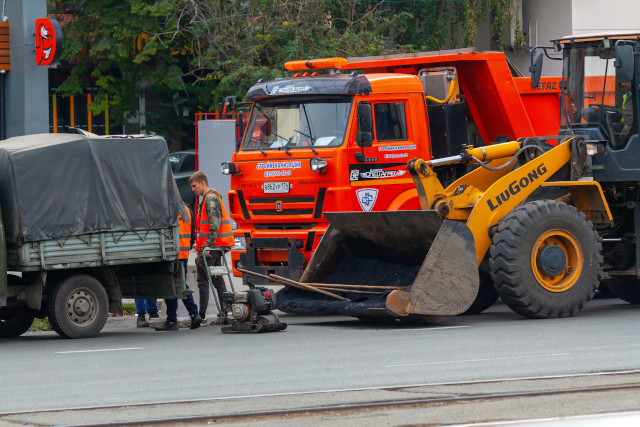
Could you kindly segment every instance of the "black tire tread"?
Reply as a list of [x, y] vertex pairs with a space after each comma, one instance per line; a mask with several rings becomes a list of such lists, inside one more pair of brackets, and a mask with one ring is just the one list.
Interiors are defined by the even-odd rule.
[[32, 309], [24, 308], [16, 313], [12, 319], [0, 320], [0, 338], [16, 338], [29, 330], [35, 318], [35, 313]]
[[[55, 285], [49, 294], [47, 304], [47, 313], [52, 329], [62, 337], [67, 338], [92, 338], [98, 335], [106, 322], [108, 315], [108, 297], [106, 291], [100, 282], [92, 276], [84, 274], [79, 274], [67, 278]], [[103, 300], [99, 302], [104, 306], [102, 310], [103, 314], [97, 313], [101, 318], [97, 319], [92, 328], [85, 329], [80, 332], [66, 322], [64, 318], [65, 313], [60, 313], [57, 309], [58, 299], [61, 293], [66, 291], [65, 287], [71, 280], [86, 280], [97, 283], [98, 298]]]
[[640, 280], [635, 276], [614, 276], [607, 281], [608, 288], [612, 294], [628, 303], [636, 305], [640, 304]]
[[[499, 222], [497, 231], [493, 237], [493, 243], [490, 249], [490, 264], [491, 276], [498, 293], [503, 301], [515, 312], [528, 318], [544, 318], [567, 317], [582, 309], [587, 302], [594, 296], [600, 279], [603, 275], [601, 266], [603, 262], [601, 240], [592, 223], [588, 221], [583, 213], [579, 212], [572, 206], [553, 200], [538, 200], [519, 206], [508, 214]], [[552, 215], [560, 215], [569, 217], [580, 227], [587, 231], [595, 249], [595, 261], [593, 267], [595, 278], [587, 278], [588, 283], [577, 299], [567, 303], [562, 303], [551, 306], [536, 298], [524, 282], [522, 262], [518, 255], [518, 249], [528, 235], [530, 227], [537, 222]]]

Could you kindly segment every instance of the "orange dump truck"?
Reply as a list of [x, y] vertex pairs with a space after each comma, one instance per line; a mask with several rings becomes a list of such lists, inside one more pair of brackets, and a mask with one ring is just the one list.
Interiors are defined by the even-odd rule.
[[[418, 195], [406, 168], [407, 161], [413, 158], [440, 158], [458, 154], [464, 146], [483, 146], [498, 141], [514, 140], [521, 136], [556, 134], [558, 130], [560, 78], [543, 78], [536, 89], [530, 89], [530, 79], [521, 77], [501, 52], [476, 53], [469, 49], [377, 57], [341, 58], [290, 62], [284, 66], [295, 75], [267, 82], [259, 81], [245, 95], [253, 104], [243, 139], [231, 162], [223, 164], [223, 172], [232, 176], [228, 210], [238, 226], [233, 235], [241, 245], [232, 251], [234, 274], [240, 275], [237, 267], [264, 274], [274, 273], [295, 280], [299, 278], [328, 226], [324, 213], [335, 211], [379, 211], [419, 209]], [[452, 180], [466, 171], [450, 169], [438, 171], [440, 177]], [[245, 274], [244, 280], [259, 285], [263, 279]], [[369, 122], [360, 119], [364, 116], [373, 117]], [[372, 115], [359, 114], [368, 108]]]

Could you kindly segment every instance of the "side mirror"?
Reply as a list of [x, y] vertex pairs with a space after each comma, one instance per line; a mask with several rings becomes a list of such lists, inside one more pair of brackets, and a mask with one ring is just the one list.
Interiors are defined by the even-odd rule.
[[236, 152], [240, 150], [239, 149], [241, 145], [245, 130], [246, 125], [242, 113], [238, 113], [236, 116]]
[[629, 45], [617, 45], [615, 48], [615, 58], [614, 65], [616, 73], [616, 83], [630, 82], [633, 80], [634, 68], [634, 57], [633, 46]]
[[540, 80], [542, 69], [543, 55], [543, 51], [539, 50], [532, 52], [531, 60], [531, 64], [529, 68], [531, 75], [531, 89], [535, 89], [538, 85]]
[[237, 101], [236, 97], [234, 96], [228, 96], [223, 99], [219, 109], [221, 118], [226, 118], [231, 115], [234, 111]]
[[371, 104], [367, 103], [359, 103], [357, 107], [357, 127], [356, 144], [360, 147], [370, 147], [373, 143], [373, 121]]

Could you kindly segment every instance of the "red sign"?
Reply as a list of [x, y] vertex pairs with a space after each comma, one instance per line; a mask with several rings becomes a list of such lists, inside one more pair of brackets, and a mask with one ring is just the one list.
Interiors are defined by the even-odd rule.
[[43, 18], [35, 20], [35, 43], [36, 63], [41, 66], [46, 66], [54, 64], [59, 59], [62, 46], [62, 31], [60, 25], [56, 19], [50, 18]]

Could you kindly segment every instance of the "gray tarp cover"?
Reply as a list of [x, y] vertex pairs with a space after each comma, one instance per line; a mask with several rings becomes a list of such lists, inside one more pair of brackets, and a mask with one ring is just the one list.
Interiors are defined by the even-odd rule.
[[11, 138], [0, 142], [0, 199], [7, 241], [13, 243], [56, 239], [96, 232], [158, 229], [176, 225], [180, 200], [170, 167], [166, 142], [161, 137], [111, 138], [73, 134], [38, 134]]

